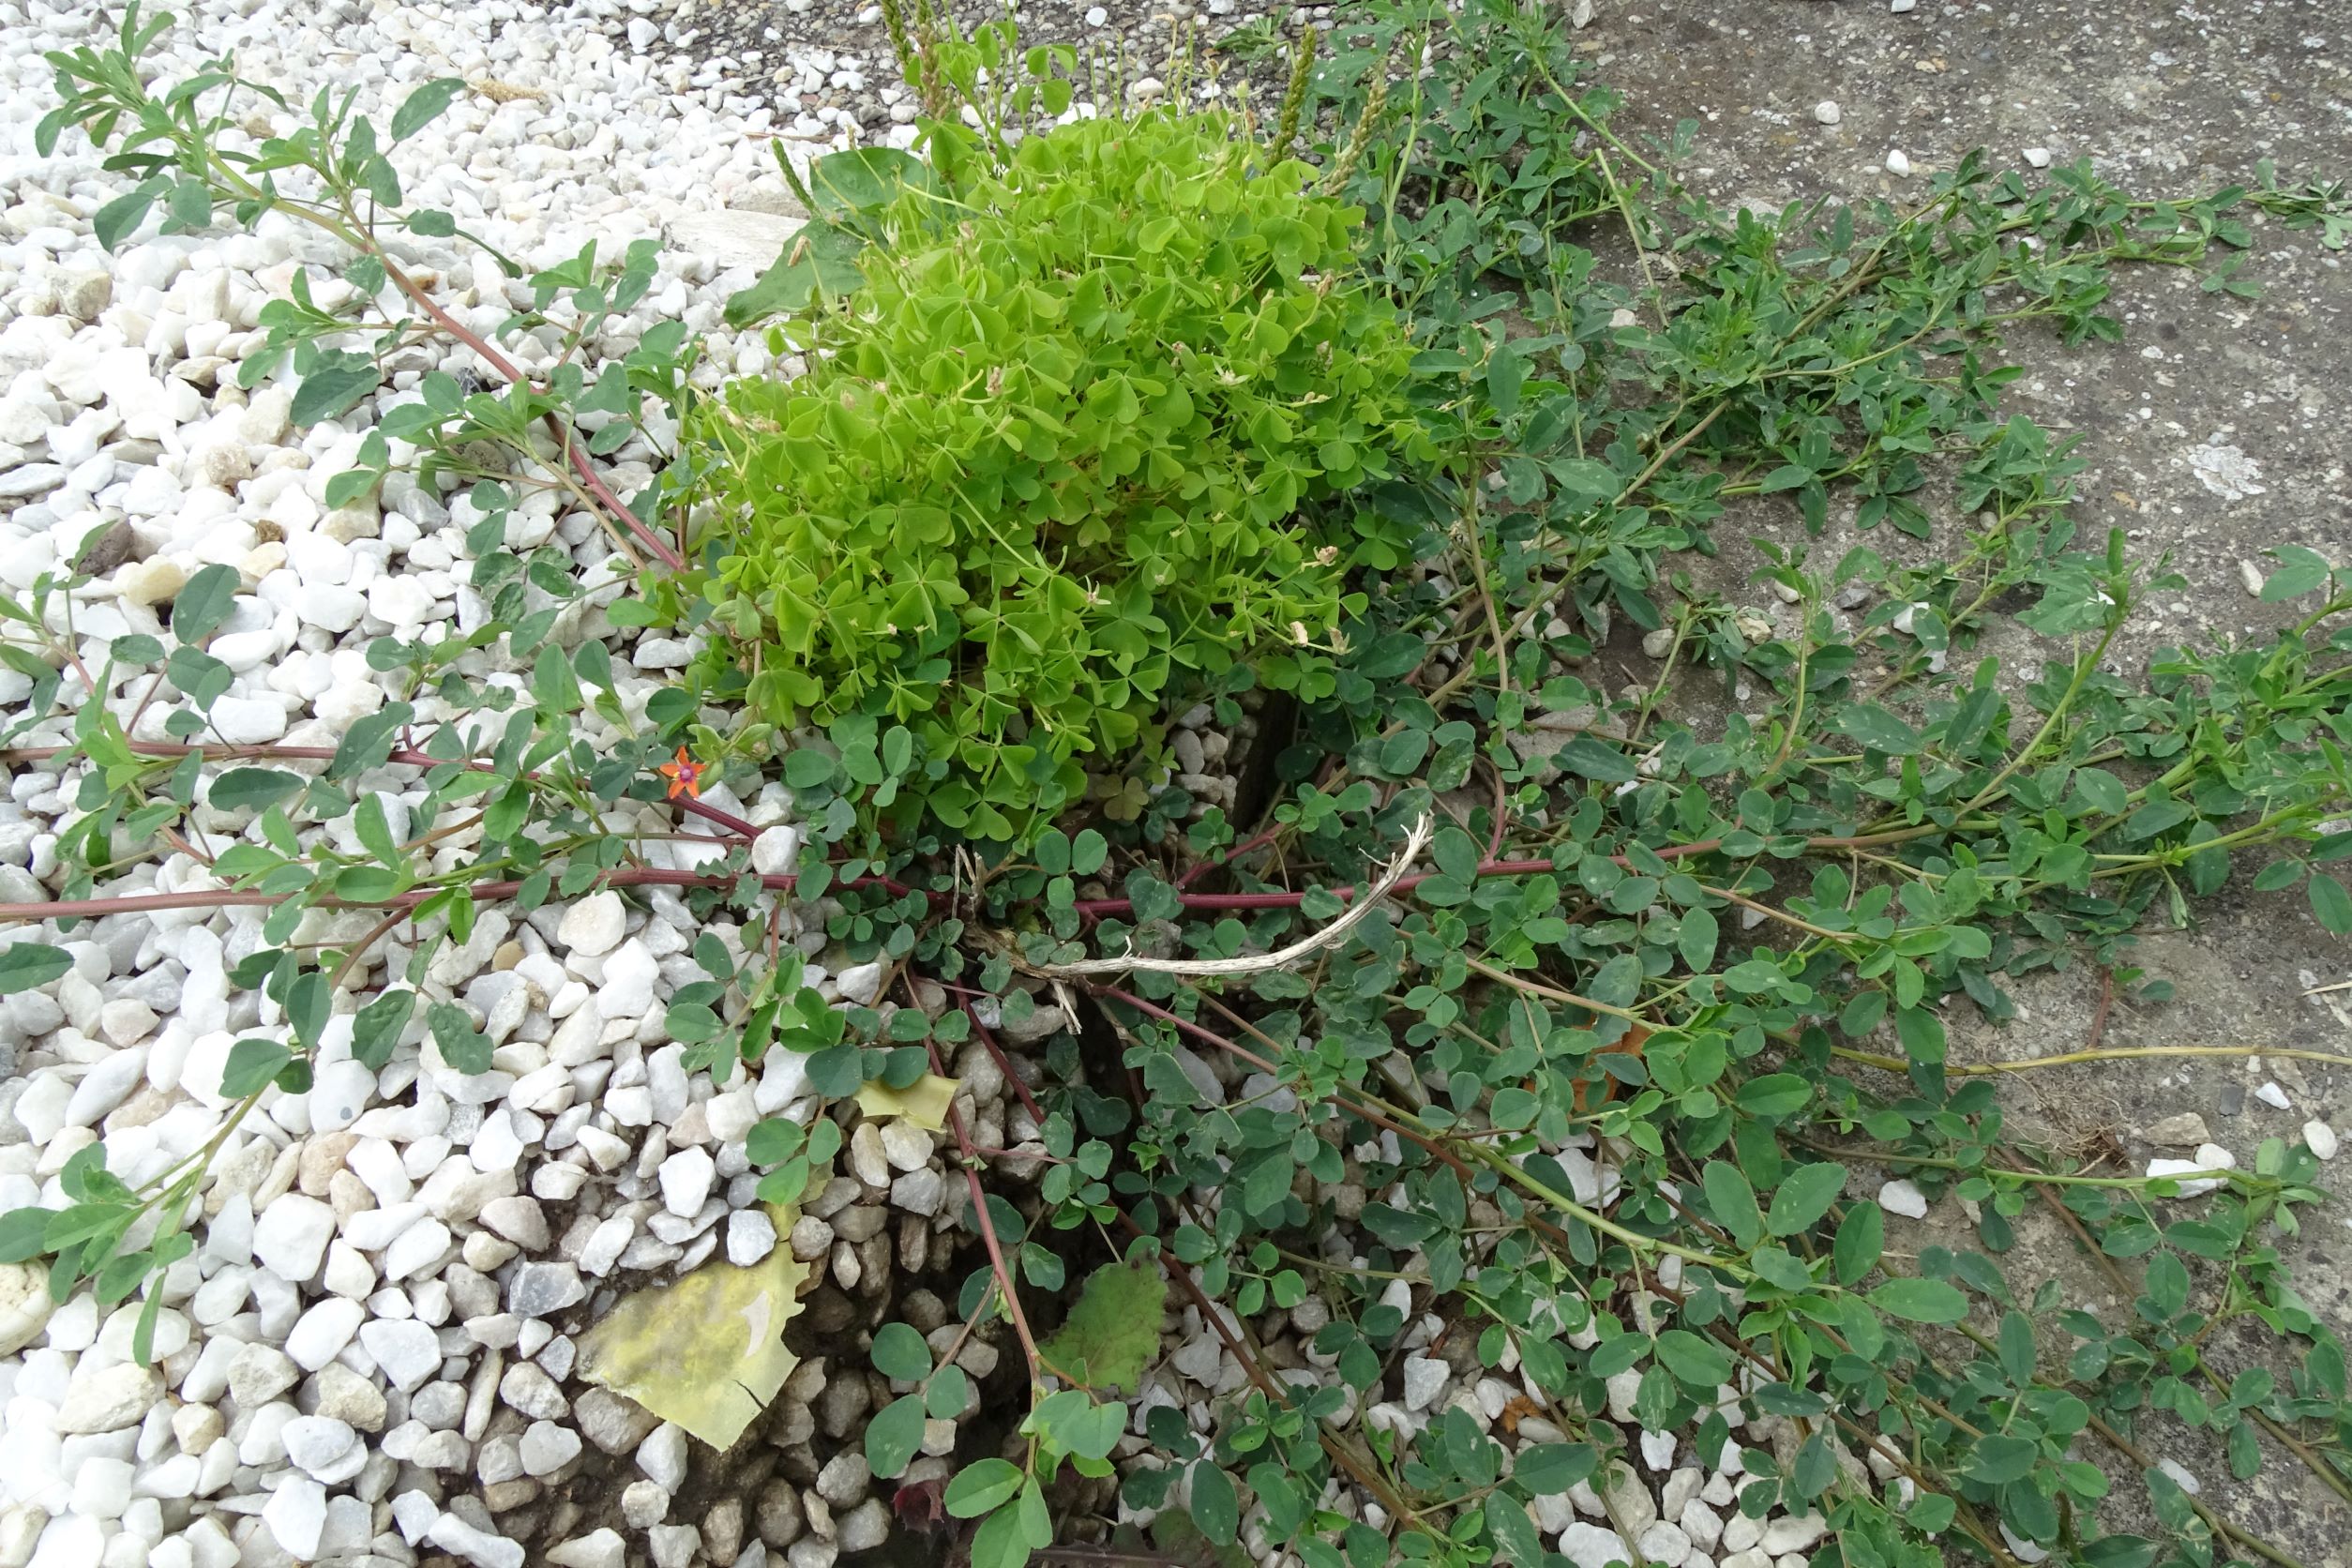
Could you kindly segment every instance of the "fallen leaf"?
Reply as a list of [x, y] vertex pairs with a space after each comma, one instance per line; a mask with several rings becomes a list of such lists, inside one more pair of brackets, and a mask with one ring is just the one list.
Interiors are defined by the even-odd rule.
[[130, 550], [137, 543], [137, 535], [126, 520], [118, 520], [110, 526], [95, 531], [84, 540], [81, 553], [75, 564], [77, 571], [94, 576], [104, 576], [128, 558]]
[[1154, 1266], [1113, 1263], [1097, 1269], [1086, 1280], [1079, 1300], [1060, 1330], [1039, 1349], [1041, 1355], [1057, 1368], [1094, 1387], [1138, 1389], [1144, 1366], [1159, 1353], [1161, 1319], [1167, 1293], [1167, 1282]]
[[517, 84], [494, 78], [487, 78], [469, 82], [467, 86], [496, 103], [503, 104], [522, 99], [545, 101], [549, 96], [544, 90]]
[[[579, 1375], [630, 1398], [721, 1452], [732, 1447], [751, 1422], [772, 1401], [798, 1362], [783, 1342], [783, 1329], [801, 1308], [797, 1293], [809, 1270], [779, 1245], [762, 1261], [746, 1269], [715, 1258], [672, 1284], [629, 1294], [579, 1338]], [[766, 1205], [779, 1235], [788, 1234], [799, 1214], [791, 1205]]]
[[878, 1081], [868, 1081], [857, 1092], [856, 1100], [867, 1118], [904, 1117], [926, 1130], [940, 1132], [960, 1080], [927, 1074], [905, 1090], [895, 1090]]

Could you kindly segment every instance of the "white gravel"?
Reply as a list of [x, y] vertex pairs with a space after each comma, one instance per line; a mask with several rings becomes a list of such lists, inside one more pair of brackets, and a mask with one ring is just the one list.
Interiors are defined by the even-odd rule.
[[[697, 972], [686, 950], [705, 929], [676, 897], [604, 894], [532, 912], [483, 911], [471, 941], [434, 958], [424, 991], [470, 1009], [497, 1045], [492, 1072], [468, 1078], [421, 1048], [423, 1013], [381, 1072], [352, 1059], [348, 1021], [331, 1024], [307, 1094], [272, 1093], [220, 1149], [192, 1256], [168, 1272], [152, 1370], [128, 1356], [138, 1302], [103, 1312], [86, 1292], [52, 1310], [34, 1268], [0, 1268], [0, 1561], [51, 1568], [199, 1568], [318, 1560], [407, 1563], [436, 1550], [485, 1568], [621, 1562], [622, 1538], [607, 1528], [527, 1546], [505, 1530], [507, 1512], [571, 1481], [627, 1405], [574, 1380], [572, 1339], [594, 1286], [653, 1283], [725, 1249], [739, 1263], [776, 1247], [740, 1140], [759, 1114], [815, 1114], [800, 1059], [775, 1061], [717, 1112], [708, 1074], [688, 1075], [659, 1028], [665, 998]], [[364, 655], [386, 632], [435, 640], [488, 615], [470, 581], [466, 501], [396, 476], [377, 498], [331, 508], [325, 482], [355, 457], [367, 428], [431, 369], [476, 369], [462, 350], [402, 350], [382, 392], [336, 423], [292, 430], [290, 369], [238, 391], [235, 367], [262, 345], [257, 315], [303, 265], [330, 298], [345, 256], [291, 221], [165, 238], [151, 220], [111, 257], [93, 237], [91, 215], [128, 188], [76, 131], [40, 159], [33, 126], [54, 101], [42, 51], [113, 41], [97, 6], [0, 0], [0, 589], [20, 596], [105, 528], [127, 524], [130, 549], [73, 604], [74, 651], [98, 671], [113, 637], [162, 634], [161, 609], [205, 565], [235, 565], [240, 590], [210, 650], [234, 672], [212, 716], [228, 740], [327, 746], [398, 689]], [[534, 267], [645, 236], [664, 241], [661, 280], [599, 346], [619, 354], [657, 320], [706, 333], [708, 379], [769, 368], [761, 340], [725, 333], [718, 313], [791, 227], [774, 207], [773, 133], [803, 161], [848, 141], [838, 116], [798, 112], [798, 96], [859, 62], [786, 47], [739, 68], [784, 90], [771, 111], [725, 70], [645, 54], [656, 0], [413, 5], [198, 0], [151, 59], [170, 77], [224, 53], [299, 106], [331, 84], [380, 125], [417, 83], [450, 74], [481, 84], [398, 153], [411, 204], [437, 207]], [[220, 1131], [228, 1047], [282, 1021], [227, 976], [263, 941], [258, 909], [113, 916], [72, 933], [68, 975], [0, 1003], [0, 1209], [65, 1203], [56, 1175], [68, 1154], [102, 1139], [111, 1169], [136, 1184], [158, 1173]], [[563, 545], [597, 594], [557, 625], [557, 643], [607, 641], [623, 701], [640, 708], [682, 649], [650, 638], [641, 665], [601, 610], [621, 589], [601, 531], [544, 495], [525, 499], [509, 538]], [[16, 768], [0, 801], [0, 900], [53, 897], [79, 771]], [[407, 237], [407, 259], [447, 309], [487, 331], [528, 294], [470, 246]], [[760, 824], [762, 868], [789, 868], [800, 842], [780, 788], [747, 802], [711, 797]], [[104, 893], [204, 887], [204, 867], [177, 856], [132, 868]], [[635, 1463], [674, 1491], [688, 1470], [685, 1434], [656, 1426]], [[420, 795], [414, 769], [364, 776], [397, 829]], [[616, 489], [643, 484], [659, 454], [636, 442], [613, 455]], [[134, 671], [98, 695], [128, 719], [149, 677]], [[167, 739], [170, 692], [144, 707], [138, 738]], [[240, 136], [292, 128], [247, 98]], [[887, 1269], [897, 1227], [875, 1227], [867, 1270]], [[349, 940], [361, 928], [314, 917], [302, 941]], [[200, 808], [199, 825], [224, 843], [245, 823]], [[0, 710], [23, 702], [25, 677], [0, 670]], [[68, 739], [64, 716], [14, 739], [36, 746]], [[809, 935], [810, 975], [830, 995], [822, 932]], [[406, 967], [405, 934], [378, 947], [384, 974]], [[666, 1518], [666, 1496], [655, 1553], [696, 1532]], [[420, 731], [452, 716], [430, 694], [418, 701]], [[794, 1562], [824, 1568], [833, 1545], [810, 1539]], [[769, 1547], [752, 1538], [732, 1560], [759, 1568]], [[68, 675], [64, 714], [93, 696]], [[961, 1218], [957, 1186], [935, 1224]]]

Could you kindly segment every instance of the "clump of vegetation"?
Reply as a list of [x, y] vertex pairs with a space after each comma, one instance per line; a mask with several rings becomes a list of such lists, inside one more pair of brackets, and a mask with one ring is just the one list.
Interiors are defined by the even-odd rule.
[[[582, 595], [561, 554], [506, 548], [511, 490], [487, 477], [469, 545], [492, 618], [467, 639], [374, 646], [459, 712], [419, 736], [395, 701], [330, 754], [208, 746], [204, 711], [227, 687], [205, 649], [237, 590], [230, 568], [200, 573], [160, 637], [110, 650], [174, 711], [169, 745], [135, 742], [105, 705], [76, 701], [68, 604], [75, 582], [0, 603], [38, 715], [75, 708], [72, 745], [9, 755], [84, 768], [61, 852], [87, 895], [0, 918], [106, 914], [100, 878], [182, 844], [200, 802], [250, 822], [213, 866], [243, 901], [275, 904], [234, 984], [264, 993], [223, 1083], [239, 1115], [299, 1084], [338, 1010], [374, 1065], [421, 1047], [464, 1071], [490, 1064], [479, 1019], [431, 991], [430, 961], [479, 908], [658, 885], [739, 927], [737, 945], [705, 932], [665, 1019], [718, 1075], [793, 1050], [831, 1109], [755, 1127], [746, 1150], [775, 1199], [822, 1187], [863, 1086], [909, 1086], [942, 1052], [1061, 1003], [1097, 1028], [1040, 1047], [1038, 1138], [1011, 1155], [951, 1123], [958, 1156], [988, 1191], [968, 1210], [961, 1332], [1018, 1340], [1026, 1416], [923, 1513], [980, 1568], [1017, 1568], [1058, 1541], [1190, 1560], [1251, 1541], [1312, 1567], [1554, 1561], [1530, 1511], [1624, 1465], [1632, 1425], [1722, 1455], [1738, 1415], [1736, 1509], [1824, 1520], [1818, 1561], [2200, 1568], [2256, 1556], [2299, 1567], [2162, 1468], [2150, 1430], [2208, 1436], [2208, 1475], [2288, 1461], [2352, 1500], [2352, 1407], [2338, 1339], [2296, 1294], [2278, 1244], [2319, 1197], [2311, 1150], [2269, 1138], [2185, 1211], [2179, 1181], [2020, 1144], [2004, 1122], [1995, 1075], [2063, 1071], [2114, 1053], [1955, 1061], [1948, 1018], [2000, 1020], [2016, 975], [2087, 960], [2135, 1003], [2164, 997], [2130, 961], [2133, 932], [2187, 922], [2250, 856], [2254, 891], [2300, 889], [2312, 920], [2352, 934], [2352, 594], [2343, 565], [2291, 544], [2261, 593], [2299, 611], [2266, 636], [2165, 650], [2144, 682], [2108, 667], [2163, 566], [2070, 515], [2079, 460], [2001, 400], [2004, 330], [2105, 339], [2122, 264], [2191, 268], [2229, 292], [2254, 209], [2340, 248], [2352, 234], [2340, 189], [2129, 196], [2078, 166], [2042, 183], [1978, 156], [1915, 205], [1721, 213], [1671, 173], [1684, 138], [1636, 148], [1612, 131], [1556, 7], [1361, 6], [1283, 113], [1322, 172], [1251, 145], [1225, 116], [1166, 111], [1018, 136], [1068, 106], [1050, 58], [888, 8], [909, 78], [923, 84], [927, 158], [827, 159], [807, 195], [818, 220], [737, 307], [738, 320], [785, 315], [807, 373], [690, 407], [682, 334], [623, 361], [484, 392], [433, 383], [395, 429], [469, 478], [487, 437], [514, 453], [520, 478], [566, 474], [644, 569], [614, 621], [716, 633], [690, 684], [621, 704], [605, 643], [548, 645], [561, 605]], [[299, 168], [320, 194], [294, 197], [208, 154], [227, 74], [149, 97], [135, 17], [119, 50], [59, 57], [65, 107], [149, 183], [99, 216], [118, 237], [161, 203], [182, 227], [277, 207], [345, 237], [368, 302], [342, 313], [273, 307], [271, 348], [305, 377], [296, 415], [315, 420], [372, 387], [363, 349], [460, 328], [374, 237], [450, 233], [445, 214], [406, 214], [384, 149], [450, 101], [431, 83], [391, 124], [352, 126], [324, 97], [255, 173]], [[1121, 815], [1078, 805], [1085, 771], [1150, 767], [1164, 706], [1251, 679], [1295, 693], [1296, 736], [1262, 821], [1199, 809], [1178, 788]], [[145, 1290], [190, 1244], [206, 1153], [135, 1186], [77, 1154], [60, 1174], [72, 1208], [0, 1215], [0, 1259], [51, 1258], [58, 1292]], [[722, 862], [691, 871], [646, 866], [605, 814], [662, 794], [654, 769], [751, 780], [782, 751], [807, 837], [791, 873], [749, 874], [751, 825], [687, 798], [731, 838]], [[875, 1369], [906, 1386], [867, 1425], [868, 1460], [885, 1481], [965, 1402], [964, 1374], [908, 1323], [872, 1337]], [[1434, 1316], [1522, 1394], [1500, 1423], [1456, 1405], [1371, 1422]], [[1151, 1377], [1167, 1301], [1215, 1324], [1244, 1384], [1196, 1425]], [[781, 902], [823, 909], [835, 969], [879, 959], [911, 1000], [919, 984], [952, 1005], [834, 1005], [802, 983]], [[535, 279], [541, 309], [509, 329], [586, 334], [614, 302], [642, 293], [651, 258]], [[596, 481], [590, 459], [656, 404], [686, 432], [641, 518]], [[1847, 1186], [1857, 1166], [1974, 1206], [1943, 1244], [1892, 1246], [1880, 1208]], [[1733, 507], [1787, 506], [1754, 583], [1766, 610], [1693, 580]], [[2030, 1212], [2066, 1228], [2113, 1287], [2096, 1312], [2010, 1254]], [[1612, 695], [1586, 685], [1589, 660], [1630, 625], [1665, 656], [1654, 688]], [[1395, 904], [1336, 927], [1425, 819], [1441, 822]], [[57, 981], [71, 961], [53, 944], [0, 947], [0, 992]], [[1755, 701], [1701, 731], [1676, 684], [1696, 667]], [[1978, 656], [1996, 603], [2040, 641], [2030, 672]], [[1274, 1365], [1257, 1334], [1313, 1300], [1305, 1365]], [[359, 780], [417, 770], [405, 838]], [[1858, 537], [1879, 526], [1951, 544], [1902, 565]], [[1265, 1078], [1247, 1096], [1207, 1093], [1194, 1053]], [[407, 977], [370, 983], [369, 949], [403, 925]], [[320, 948], [313, 911], [381, 917]], [[479, 668], [529, 670], [529, 703]]]
[[1351, 278], [1360, 212], [1313, 189], [1309, 165], [1267, 157], [1219, 114], [1159, 113], [1071, 123], [998, 156], [976, 135], [943, 168], [852, 154], [815, 171], [819, 200], [865, 240], [850, 251], [830, 223], [807, 242], [843, 251], [836, 277], [788, 254], [770, 290], [804, 268], [807, 302], [776, 335], [807, 360], [793, 377], [736, 381], [695, 426], [718, 518], [706, 544], [713, 624], [730, 634], [704, 660], [705, 689], [784, 728], [858, 716], [907, 728], [920, 752], [895, 804], [982, 841], [1025, 837], [1086, 792], [1085, 770], [1126, 768], [1165, 706], [1246, 661], [1263, 685], [1320, 697], [1352, 565], [1397, 559], [1350, 494], [1428, 451], [1401, 392], [1411, 353], [1395, 307]]

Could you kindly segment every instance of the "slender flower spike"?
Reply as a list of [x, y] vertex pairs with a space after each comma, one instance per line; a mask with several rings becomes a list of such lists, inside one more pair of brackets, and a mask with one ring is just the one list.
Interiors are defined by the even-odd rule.
[[660, 765], [657, 772], [669, 780], [668, 798], [674, 800], [683, 793], [699, 800], [701, 778], [707, 765], [691, 760], [686, 746], [681, 745], [672, 762]]

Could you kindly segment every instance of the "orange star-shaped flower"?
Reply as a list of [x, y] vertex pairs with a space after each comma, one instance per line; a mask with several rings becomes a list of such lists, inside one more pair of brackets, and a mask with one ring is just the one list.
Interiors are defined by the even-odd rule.
[[673, 800], [684, 794], [699, 800], [701, 777], [707, 765], [691, 760], [687, 747], [682, 745], [677, 751], [674, 761], [661, 765], [656, 771], [670, 781], [667, 797]]

